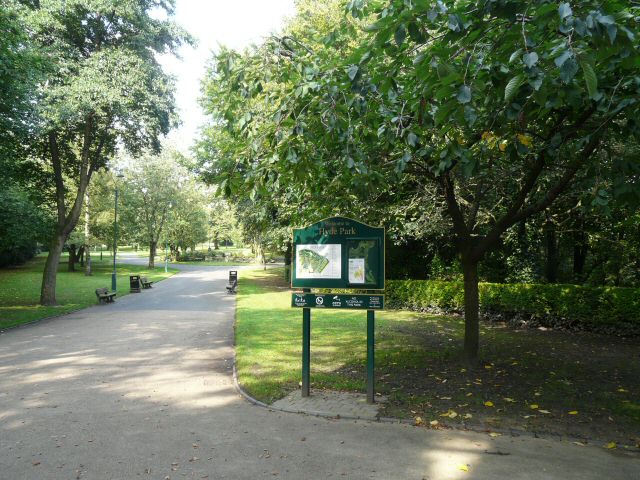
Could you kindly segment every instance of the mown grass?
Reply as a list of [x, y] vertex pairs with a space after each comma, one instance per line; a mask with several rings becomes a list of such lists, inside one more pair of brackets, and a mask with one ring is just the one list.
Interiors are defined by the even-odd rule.
[[[25, 265], [13, 268], [0, 269], [0, 329], [4, 329], [44, 318], [77, 310], [97, 303], [94, 289], [104, 287], [111, 289], [111, 274], [113, 266], [111, 258], [105, 255], [101, 262], [95, 253], [92, 257], [92, 276], [85, 276], [84, 271], [78, 263], [76, 272], [67, 272], [66, 256], [62, 259], [57, 277], [56, 296], [59, 305], [51, 307], [45, 307], [38, 305], [44, 265], [47, 256], [40, 255]], [[144, 266], [117, 264], [117, 296], [120, 297], [129, 293], [129, 274], [143, 274], [152, 281], [157, 282], [174, 274], [178, 270], [172, 269], [166, 274], [163, 267], [150, 270]]]
[[[376, 312], [376, 390], [389, 398], [383, 408], [383, 415], [417, 419], [428, 426], [435, 422], [436, 427], [464, 425], [493, 429], [516, 429], [586, 438], [606, 439], [628, 444], [640, 443], [640, 348], [634, 340], [600, 335], [534, 330], [514, 330], [501, 325], [482, 324], [480, 363], [472, 369], [460, 360], [464, 329], [461, 317], [432, 315], [405, 311]], [[282, 269], [242, 271], [239, 286], [236, 331], [237, 366], [241, 385], [254, 397], [270, 403], [297, 388], [301, 378], [301, 340], [302, 310], [290, 306], [290, 291], [282, 278]], [[312, 309], [311, 383], [314, 388], [365, 392], [366, 364], [366, 315], [363, 311], [325, 310]]]
[[[299, 386], [301, 371], [301, 340], [302, 310], [290, 307], [290, 292], [283, 280], [282, 269], [243, 271], [239, 281], [236, 332], [237, 368], [241, 384], [253, 396], [267, 402], [280, 398]], [[365, 389], [365, 379], [341, 373], [343, 367], [363, 365], [366, 359], [366, 313], [362, 311], [334, 310], [312, 310], [312, 383], [315, 388], [328, 388], [358, 391]], [[377, 312], [376, 319], [379, 331], [393, 314], [394, 322], [410, 321], [416, 314], [409, 312]], [[405, 341], [401, 333], [389, 331], [382, 341], [390, 345]], [[419, 362], [419, 358], [411, 357], [413, 362]]]

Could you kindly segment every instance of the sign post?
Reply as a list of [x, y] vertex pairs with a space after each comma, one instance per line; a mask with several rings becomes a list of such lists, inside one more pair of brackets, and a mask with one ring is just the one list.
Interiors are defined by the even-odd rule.
[[[385, 259], [384, 254], [385, 246], [384, 229], [367, 225], [345, 217], [333, 217], [321, 221], [302, 229], [294, 229], [293, 238], [293, 267], [291, 277], [292, 288], [301, 288], [302, 292], [292, 293], [292, 307], [303, 308], [302, 383], [302, 397], [310, 396], [310, 356], [311, 308], [338, 308], [367, 310], [367, 403], [374, 403], [375, 353], [375, 310], [380, 310], [384, 308]], [[335, 289], [355, 289], [369, 293], [350, 294], [312, 293], [310, 288]]]
[[[307, 398], [310, 394], [310, 331], [311, 327], [310, 322], [311, 316], [311, 312], [310, 308], [303, 308], [303, 334], [302, 357], [302, 396]], [[303, 289], [307, 292], [311, 289]]]

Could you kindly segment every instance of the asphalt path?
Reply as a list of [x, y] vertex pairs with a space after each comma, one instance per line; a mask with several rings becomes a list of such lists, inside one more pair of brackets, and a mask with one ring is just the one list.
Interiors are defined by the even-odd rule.
[[623, 451], [526, 436], [493, 438], [481, 433], [431, 430], [407, 425], [330, 419], [272, 411], [247, 402], [234, 388], [232, 376], [235, 296], [224, 293], [228, 268], [179, 266], [182, 272], [144, 292], [119, 298], [114, 304], [103, 305], [0, 333], [0, 480], [52, 479], [326, 479], [552, 479], [640, 479], [640, 459]]

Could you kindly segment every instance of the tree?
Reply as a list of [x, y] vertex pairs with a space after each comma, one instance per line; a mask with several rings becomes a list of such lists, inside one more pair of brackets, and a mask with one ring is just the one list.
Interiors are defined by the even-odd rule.
[[132, 0], [114, 1], [49, 0], [40, 2], [24, 2], [25, 17], [32, 43], [50, 62], [45, 79], [41, 82], [38, 109], [41, 119], [37, 136], [31, 144], [31, 160], [34, 165], [46, 165], [46, 170], [41, 170], [49, 185], [55, 186], [56, 226], [44, 270], [40, 301], [44, 305], [56, 304], [55, 288], [57, 268], [63, 245], [78, 222], [86, 190], [94, 172], [104, 167], [119, 145], [136, 154], [143, 148], [159, 149], [159, 136], [167, 133], [174, 121], [173, 81], [163, 72], [155, 58], [156, 53], [172, 51], [189, 37], [169, 20], [157, 20], [149, 14], [151, 9], [158, 8], [172, 14], [173, 1]]
[[38, 243], [46, 240], [50, 232], [52, 218], [48, 215], [47, 211], [39, 210], [23, 189], [14, 184], [5, 184], [0, 192], [0, 266], [19, 264], [33, 257]]
[[471, 0], [432, 2], [394, 0], [387, 2], [354, 0], [348, 3], [349, 12], [368, 24], [366, 35], [353, 44], [344, 33], [354, 26], [343, 19], [332, 33], [322, 37], [317, 29], [303, 29], [296, 39], [286, 34], [244, 54], [223, 50], [217, 54], [205, 94], [207, 107], [217, 122], [211, 128], [222, 134], [204, 157], [217, 160], [210, 169], [227, 194], [249, 189], [267, 197], [286, 186], [315, 207], [328, 197], [335, 204], [347, 204], [352, 197], [392, 205], [395, 199], [420, 203], [423, 197], [431, 198], [450, 228], [463, 268], [465, 295], [465, 358], [475, 363], [479, 350], [478, 265], [510, 229], [549, 208], [576, 184], [597, 193], [598, 180], [606, 176], [610, 185], [626, 185], [624, 190], [612, 188], [610, 194], [638, 200], [638, 159], [606, 155], [615, 141], [640, 134], [637, 121], [640, 96], [638, 30], [633, 7], [622, 1], [583, 1], [578, 4], [506, 0], [479, 4]]
[[137, 240], [142, 239], [149, 247], [149, 268], [154, 268], [154, 262], [158, 244], [165, 227], [172, 207], [180, 205], [178, 198], [181, 194], [181, 190], [187, 177], [187, 171], [178, 165], [177, 158], [181, 155], [174, 150], [166, 148], [159, 154], [148, 152], [137, 159], [126, 159], [127, 167], [123, 169], [124, 178], [121, 184], [122, 192], [122, 201], [120, 222], [130, 238]]
[[219, 249], [220, 241], [226, 241], [228, 243], [238, 238], [239, 234], [238, 229], [238, 223], [236, 217], [236, 209], [227, 201], [220, 197], [216, 197], [210, 203], [208, 207], [208, 213], [209, 237], [213, 242], [214, 250]]
[[37, 83], [44, 72], [45, 64], [44, 58], [39, 53], [30, 40], [26, 23], [22, 13], [23, 9], [20, 4], [6, 0], [0, 0], [0, 56], [2, 63], [0, 74], [0, 164], [4, 173], [12, 173], [15, 166], [9, 161], [14, 155], [23, 153], [23, 146], [29, 135], [35, 133], [36, 121], [36, 113], [30, 104], [37, 99]]
[[194, 252], [196, 244], [206, 241], [208, 237], [209, 216], [207, 210], [207, 204], [209, 200], [209, 194], [196, 181], [193, 177], [187, 176], [186, 171], [180, 184], [180, 189], [173, 203], [169, 218], [168, 227], [166, 233], [166, 238], [176, 251], [180, 250], [184, 253], [188, 247]]

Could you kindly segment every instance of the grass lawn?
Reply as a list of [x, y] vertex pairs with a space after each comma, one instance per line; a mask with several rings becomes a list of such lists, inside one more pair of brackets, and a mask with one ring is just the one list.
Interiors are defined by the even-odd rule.
[[[599, 335], [536, 330], [518, 331], [499, 325], [481, 325], [481, 361], [477, 368], [469, 369], [460, 362], [463, 333], [463, 319], [453, 316], [440, 316], [403, 311], [386, 311], [376, 313], [376, 391], [389, 397], [382, 415], [411, 419], [430, 428], [461, 426], [494, 430], [516, 429], [624, 444], [640, 444], [640, 348], [637, 341]], [[301, 309], [290, 308], [290, 290], [284, 282], [281, 269], [242, 271], [239, 288], [236, 333], [237, 364], [240, 383], [254, 397], [269, 403], [296, 389], [301, 378]], [[366, 316], [364, 312], [332, 310], [312, 311], [312, 387], [365, 392], [366, 359]]]
[[[113, 265], [110, 257], [104, 256], [101, 263], [99, 255], [92, 255], [92, 265], [93, 275], [89, 277], [84, 275], [84, 270], [77, 264], [77, 272], [67, 272], [66, 256], [61, 259], [65, 262], [60, 264], [57, 279], [57, 300], [60, 305], [53, 307], [45, 307], [38, 305], [43, 270], [46, 256], [41, 255], [24, 265], [13, 268], [0, 269], [0, 329], [14, 326], [55, 315], [65, 313], [96, 304], [95, 288], [104, 287], [111, 289], [111, 274]], [[129, 293], [129, 274], [141, 274], [156, 282], [174, 274], [178, 270], [172, 269], [166, 274], [163, 266], [151, 271], [144, 266], [117, 264], [117, 293], [119, 297]]]

